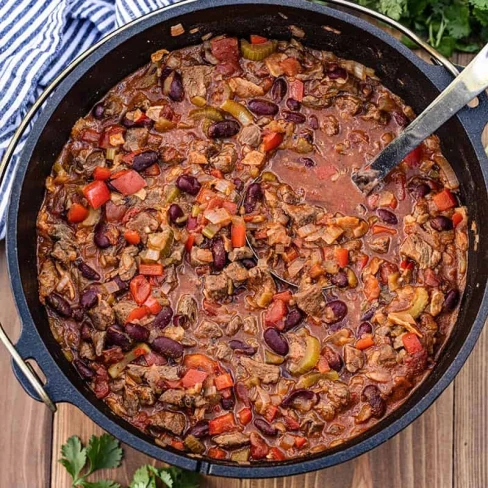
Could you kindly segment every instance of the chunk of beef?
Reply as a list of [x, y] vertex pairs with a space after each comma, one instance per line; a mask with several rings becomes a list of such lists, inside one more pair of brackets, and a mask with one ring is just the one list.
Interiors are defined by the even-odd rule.
[[419, 264], [420, 269], [433, 268], [440, 262], [441, 256], [439, 251], [435, 250], [427, 243], [415, 234], [409, 234], [400, 247], [400, 253], [405, 256], [411, 258]]
[[106, 337], [107, 333], [104, 331], [94, 331], [92, 335], [92, 341], [95, 348], [95, 353], [97, 357], [101, 356], [104, 349], [105, 349]]
[[107, 301], [101, 299], [97, 305], [89, 310], [88, 313], [96, 329], [104, 331], [110, 326], [114, 324], [115, 320], [115, 316], [114, 311]]
[[45, 297], [49, 295], [55, 290], [58, 280], [58, 275], [55, 267], [51, 259], [46, 259], [42, 264], [39, 273], [38, 277], [39, 283], [39, 293], [41, 297], [41, 301]]
[[210, 299], [217, 300], [224, 298], [228, 295], [228, 280], [227, 276], [223, 273], [219, 274], [213, 275], [206, 275], [204, 278], [204, 292], [206, 296]]
[[195, 267], [209, 264], [213, 262], [213, 255], [211, 250], [207, 249], [202, 249], [194, 245], [191, 250], [190, 257], [190, 261], [191, 265]]
[[249, 270], [248, 286], [253, 290], [259, 295], [263, 293], [270, 293], [274, 295], [276, 292], [276, 284], [268, 269], [264, 267], [259, 266], [255, 266]]
[[234, 248], [228, 255], [230, 261], [232, 262], [241, 260], [245, 259], [249, 259], [253, 257], [253, 253], [251, 249], [249, 247], [245, 246], [244, 247]]
[[350, 345], [346, 345], [344, 348], [344, 359], [346, 368], [349, 372], [354, 373], [358, 371], [363, 367], [364, 363], [364, 356], [363, 352]]
[[138, 213], [127, 222], [126, 227], [131, 230], [135, 230], [139, 232], [144, 242], [147, 238], [146, 234], [153, 232], [157, 230], [159, 226], [159, 222], [156, 216], [156, 212], [147, 210]]
[[135, 128], [130, 128], [126, 130], [125, 137], [125, 142], [123, 146], [124, 150], [130, 152], [138, 151], [144, 148], [146, 145], [148, 137], [148, 129], [144, 127], [139, 127]]
[[129, 314], [136, 306], [135, 302], [124, 301], [120, 301], [113, 306], [113, 312], [114, 310], [116, 320], [118, 324], [123, 325], [126, 323]]
[[64, 239], [61, 239], [54, 244], [53, 251], [51, 252], [51, 256], [58, 260], [66, 265], [75, 260], [77, 256], [76, 248], [72, 245], [72, 241], [70, 242]]
[[223, 333], [219, 325], [213, 321], [207, 320], [203, 320], [200, 324], [195, 331], [194, 335], [199, 338], [206, 339], [212, 338], [213, 339], [217, 338], [222, 337]]
[[258, 147], [260, 144], [262, 139], [262, 135], [260, 127], [254, 124], [251, 124], [241, 129], [241, 130], [238, 136], [238, 140], [240, 144], [244, 145], [248, 145], [252, 147]]
[[242, 98], [252, 98], [264, 95], [264, 89], [260, 86], [252, 82], [240, 77], [236, 77], [229, 79], [228, 83], [233, 92], [238, 96]]
[[242, 328], [243, 324], [243, 320], [240, 314], [235, 314], [230, 320], [227, 325], [226, 330], [226, 335], [230, 337], [234, 335]]
[[168, 431], [176, 435], [182, 435], [185, 429], [186, 425], [186, 419], [184, 414], [181, 413], [164, 410], [154, 414], [149, 418], [149, 422], [153, 427], [164, 430]]
[[336, 97], [335, 102], [336, 107], [338, 108], [342, 115], [346, 114], [352, 116], [356, 115], [361, 111], [362, 107], [362, 103], [363, 103], [361, 99], [351, 95], [343, 95]]
[[380, 254], [384, 254], [388, 252], [390, 244], [391, 239], [387, 236], [383, 237], [379, 237], [372, 240], [369, 244], [369, 246], [371, 250]]
[[141, 405], [147, 406], [151, 406], [155, 404], [156, 400], [153, 390], [150, 387], [142, 385], [137, 385], [132, 388], [139, 401]]
[[189, 294], [183, 294], [180, 298], [177, 304], [177, 309], [176, 314], [184, 318], [183, 324], [182, 324], [184, 328], [191, 326], [196, 322], [197, 316], [198, 306], [197, 302], [193, 296]]
[[223, 145], [222, 150], [216, 155], [210, 158], [210, 162], [213, 167], [225, 174], [232, 172], [234, 170], [237, 159], [237, 153], [234, 144], [228, 143]]
[[326, 305], [324, 297], [322, 293], [322, 288], [318, 285], [309, 285], [302, 287], [302, 285], [294, 295], [294, 299], [298, 307], [307, 314], [315, 318], [320, 318], [324, 311]]
[[314, 221], [317, 216], [319, 212], [318, 208], [308, 204], [294, 205], [284, 203], [282, 207], [286, 214], [292, 219], [294, 224], [298, 227], [301, 227]]
[[231, 360], [233, 352], [229, 345], [225, 342], [217, 342], [219, 343], [215, 346], [209, 347], [209, 353], [214, 356], [218, 359], [222, 361], [222, 360], [229, 361]]
[[159, 399], [159, 401], [180, 407], [181, 408], [190, 408], [194, 407], [195, 403], [195, 395], [189, 395], [185, 390], [177, 389], [169, 389], [162, 393]]
[[224, 270], [224, 272], [227, 276], [232, 282], [235, 287], [241, 286], [249, 277], [249, 273], [247, 269], [243, 265], [238, 262], [231, 262]]
[[81, 163], [85, 174], [89, 175], [91, 176], [96, 167], [106, 167], [106, 160], [104, 152], [99, 150], [94, 150], [87, 156], [85, 160]]
[[244, 367], [251, 377], [256, 377], [260, 379], [262, 383], [266, 384], [275, 383], [279, 382], [280, 374], [280, 368], [275, 365], [263, 363], [259, 361], [246, 357], [241, 357], [240, 360], [241, 365]]
[[340, 129], [339, 122], [335, 116], [331, 115], [324, 117], [320, 125], [322, 131], [328, 136], [333, 136], [338, 134]]
[[243, 446], [249, 444], [249, 439], [248, 435], [238, 432], [234, 432], [232, 433], [226, 433], [213, 437], [213, 441], [220, 446], [226, 448]]
[[241, 161], [241, 164], [248, 166], [251, 166], [260, 167], [264, 164], [266, 159], [266, 155], [263, 153], [257, 150], [253, 150], [253, 151], [248, 152]]
[[196, 66], [184, 67], [181, 68], [181, 72], [184, 90], [189, 99], [198, 96], [206, 98], [207, 92], [207, 88], [210, 82], [213, 68], [209, 66], [201, 65], [194, 65]]
[[296, 205], [300, 202], [300, 198], [290, 186], [286, 184], [283, 184], [278, 187], [277, 194], [278, 200], [283, 202], [287, 204]]
[[120, 257], [119, 268], [118, 270], [120, 279], [124, 281], [128, 281], [136, 274], [137, 270], [137, 265], [134, 256], [138, 253], [138, 249], [134, 246], [129, 246], [131, 247], [126, 248]]

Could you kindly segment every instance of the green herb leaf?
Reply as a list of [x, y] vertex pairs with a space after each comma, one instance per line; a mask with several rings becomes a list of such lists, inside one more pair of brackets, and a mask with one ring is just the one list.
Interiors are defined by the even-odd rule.
[[470, 4], [473, 6], [478, 8], [479, 9], [488, 10], [488, 0], [470, 0]]
[[470, 19], [470, 11], [468, 5], [464, 4], [454, 3], [453, 4], [445, 8], [444, 15], [448, 21], [446, 29], [450, 36], [456, 39], [462, 39], [470, 34], [471, 30], [469, 19]]
[[395, 20], [399, 20], [404, 12], [407, 6], [407, 0], [379, 0], [379, 10], [384, 14]]
[[61, 448], [61, 453], [63, 457], [59, 461], [66, 469], [73, 479], [73, 481], [77, 481], [82, 470], [86, 463], [87, 457], [86, 449], [82, 447], [80, 439], [76, 436], [71, 436]]
[[[184, 470], [175, 467], [171, 467], [166, 469], [170, 474], [173, 480], [173, 485], [168, 485], [169, 487], [174, 486], [174, 488], [199, 488], [199, 482], [200, 478], [197, 473]], [[162, 477], [161, 479], [166, 482]]]
[[90, 461], [90, 469], [88, 475], [100, 469], [110, 468], [114, 468], [119, 466], [122, 458], [123, 452], [120, 447], [120, 443], [115, 438], [108, 434], [104, 434], [99, 437], [93, 435], [90, 440], [86, 449], [86, 453]]
[[133, 479], [129, 487], [130, 488], [156, 488], [156, 479], [152, 472], [149, 471], [149, 466], [145, 465], [137, 470], [134, 474]]
[[101, 481], [90, 482], [86, 481], [82, 481], [79, 486], [83, 488], [121, 488], [120, 484], [114, 481], [108, 480], [99, 480]]

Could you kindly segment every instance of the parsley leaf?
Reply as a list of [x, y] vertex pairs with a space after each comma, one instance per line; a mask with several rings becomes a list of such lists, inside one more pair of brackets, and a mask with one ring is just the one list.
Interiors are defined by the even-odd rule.
[[153, 474], [149, 472], [149, 467], [146, 465], [139, 468], [134, 474], [133, 479], [129, 487], [130, 488], [156, 488], [156, 479]]
[[384, 14], [390, 17], [395, 20], [399, 20], [401, 17], [407, 5], [406, 0], [379, 0], [379, 10]]
[[480, 9], [488, 10], [488, 0], [470, 0], [471, 5]]
[[64, 457], [59, 460], [59, 461], [66, 469], [73, 479], [75, 481], [77, 481], [82, 470], [85, 465], [87, 458], [86, 449], [82, 447], [80, 439], [76, 436], [71, 436], [61, 448], [61, 453]]
[[114, 481], [108, 480], [102, 480], [94, 482], [83, 481], [80, 485], [81, 487], [86, 488], [121, 488], [120, 484]]
[[123, 452], [118, 441], [113, 437], [108, 434], [103, 434], [102, 436], [98, 437], [94, 435], [92, 436], [86, 449], [86, 453], [90, 462], [90, 469], [88, 475], [98, 470], [106, 468], [114, 468], [119, 466], [122, 458]]

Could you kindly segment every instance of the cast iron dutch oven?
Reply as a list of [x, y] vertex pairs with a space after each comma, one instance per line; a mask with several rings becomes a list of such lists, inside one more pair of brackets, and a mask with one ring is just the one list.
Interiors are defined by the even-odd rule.
[[[151, 53], [161, 48], [176, 49], [200, 42], [201, 36], [208, 33], [245, 37], [252, 33], [280, 39], [290, 39], [290, 24], [298, 25], [305, 32], [304, 43], [314, 48], [330, 50], [347, 59], [354, 59], [374, 69], [385, 85], [399, 95], [419, 114], [453, 78], [443, 66], [434, 66], [422, 61], [395, 39], [364, 21], [341, 12], [302, 0], [199, 0], [182, 3], [148, 15], [117, 31], [76, 62], [57, 80], [54, 93], [35, 123], [22, 153], [13, 188], [8, 217], [7, 244], [8, 265], [13, 291], [23, 326], [20, 338], [15, 348], [22, 359], [34, 358], [48, 379], [43, 389], [54, 403], [69, 402], [78, 407], [102, 427], [122, 441], [151, 456], [190, 470], [213, 475], [244, 478], [272, 477], [297, 474], [331, 466], [346, 461], [379, 445], [400, 431], [426, 410], [455, 377], [474, 346], [487, 316], [488, 302], [486, 289], [488, 269], [488, 160], [481, 143], [482, 127], [488, 120], [488, 98], [483, 95], [477, 108], [466, 108], [439, 130], [443, 152], [455, 169], [475, 232], [471, 232], [467, 284], [456, 326], [433, 372], [399, 409], [363, 434], [331, 450], [305, 458], [282, 462], [269, 462], [240, 466], [224, 461], [192, 458], [170, 448], [159, 447], [148, 437], [118, 417], [101, 401], [97, 399], [62, 354], [50, 331], [45, 310], [39, 301], [36, 271], [36, 217], [44, 195], [44, 183], [56, 158], [69, 136], [70, 129], [112, 86], [147, 62]], [[15, 363], [14, 370], [27, 392], [40, 401], [42, 389], [34, 389], [19, 365]], [[177, 37], [170, 36], [170, 27], [180, 23], [185, 27], [185, 34]]]

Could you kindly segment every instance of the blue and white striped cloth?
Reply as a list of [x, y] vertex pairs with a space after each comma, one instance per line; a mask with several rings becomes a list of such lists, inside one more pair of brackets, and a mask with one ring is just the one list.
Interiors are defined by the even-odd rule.
[[[0, 119], [0, 158], [2, 157], [16, 129], [29, 108], [57, 75], [78, 55], [116, 28], [140, 16], [179, 0], [0, 0], [0, 100], [1, 104]], [[5, 237], [5, 219], [12, 179], [18, 155], [23, 145], [24, 136], [7, 171], [0, 189], [0, 240]]]

